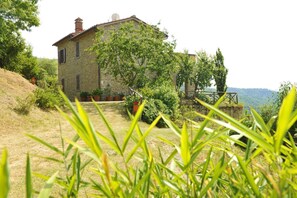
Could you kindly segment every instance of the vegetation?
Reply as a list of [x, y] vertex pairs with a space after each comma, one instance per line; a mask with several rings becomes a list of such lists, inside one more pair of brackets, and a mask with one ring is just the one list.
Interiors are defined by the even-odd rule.
[[[147, 130], [143, 131], [139, 128], [138, 121], [146, 104], [141, 105], [139, 110], [131, 122], [131, 126], [124, 137], [118, 137], [99, 107], [95, 104], [99, 115], [106, 125], [109, 132], [108, 136], [94, 130], [93, 125], [77, 100], [77, 111], [68, 100], [71, 115], [61, 112], [73, 127], [77, 134], [72, 140], [67, 140], [68, 145], [62, 140], [64, 147], [60, 149], [37, 137], [29, 135], [33, 139], [49, 148], [65, 160], [65, 168], [70, 172], [63, 177], [57, 177], [59, 173], [55, 171], [52, 177], [39, 175], [47, 181], [47, 198], [55, 180], [58, 185], [63, 189], [61, 196], [78, 196], [80, 191], [86, 188], [92, 188], [92, 194], [96, 196], [115, 197], [147, 197], [151, 196], [164, 197], [190, 197], [221, 196], [242, 197], [246, 196], [265, 197], [293, 197], [296, 193], [296, 175], [297, 155], [295, 143], [290, 135], [286, 138], [287, 131], [297, 119], [297, 111], [294, 107], [297, 89], [293, 88], [284, 99], [278, 114], [277, 127], [274, 132], [270, 125], [276, 120], [274, 118], [266, 125], [258, 113], [252, 109], [254, 127], [249, 128], [217, 109], [221, 100], [214, 107], [201, 101], [201, 103], [210, 110], [208, 116], [200, 115], [206, 119], [200, 124], [193, 122], [184, 124], [181, 129], [168, 119], [160, 114]], [[161, 138], [164, 144], [171, 146], [172, 150], [165, 153], [159, 147], [155, 153], [152, 145], [148, 142], [147, 138], [156, 124], [160, 119], [164, 119], [172, 132], [180, 140], [176, 142], [168, 138]], [[9, 190], [9, 178], [7, 158], [7, 153], [4, 149], [1, 160], [1, 175], [0, 180], [2, 197], [6, 197]], [[33, 194], [30, 160], [28, 156], [26, 175], [27, 194]], [[236, 137], [227, 135], [231, 129], [248, 138], [247, 144], [238, 141]], [[103, 143], [113, 150], [119, 161], [112, 161], [106, 150], [102, 147]], [[246, 148], [242, 153], [234, 150], [232, 145], [235, 141]], [[82, 176], [83, 169], [92, 169], [94, 174], [87, 177]], [[207, 155], [202, 160], [198, 158], [203, 152]], [[218, 128], [211, 128], [210, 122], [217, 124]], [[214, 114], [220, 117], [220, 121], [212, 117]], [[46, 158], [49, 160], [56, 163], [58, 159]], [[78, 139], [83, 140], [83, 144], [79, 143]], [[41, 189], [40, 194], [46, 191]]]
[[217, 92], [222, 96], [225, 91], [226, 93], [227, 87], [226, 82], [228, 71], [228, 70], [224, 65], [224, 58], [222, 54], [220, 49], [218, 47], [218, 49], [214, 58], [214, 62], [215, 62], [213, 69], [213, 77], [215, 81], [216, 85]]
[[195, 61], [188, 52], [189, 51], [185, 50], [184, 53], [177, 54], [177, 58], [179, 65], [178, 72], [176, 76], [176, 85], [178, 89], [179, 90], [184, 83], [185, 86], [185, 96], [188, 97], [188, 86], [191, 81], [192, 73], [194, 68], [195, 62]]
[[38, 13], [37, 0], [1, 0], [0, 21], [1, 30], [0, 33], [0, 68], [3, 68], [23, 74], [27, 79], [29, 79], [37, 74], [37, 65], [36, 58], [33, 57], [31, 48], [27, 46], [24, 40], [21, 36], [21, 31], [28, 30], [32, 27], [39, 25]]
[[95, 52], [97, 56], [97, 61], [103, 69], [124, 84], [133, 88], [139, 88], [149, 84], [160, 84], [166, 81], [171, 81], [171, 75], [174, 70], [174, 61], [175, 57], [174, 54], [175, 42], [165, 41], [166, 33], [161, 31], [157, 27], [144, 24], [124, 23], [119, 27], [110, 30], [100, 29], [97, 34], [95, 42], [91, 50]]

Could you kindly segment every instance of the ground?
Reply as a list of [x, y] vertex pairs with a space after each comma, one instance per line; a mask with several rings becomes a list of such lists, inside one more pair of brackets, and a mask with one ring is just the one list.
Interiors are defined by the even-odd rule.
[[[50, 175], [53, 171], [53, 165], [34, 155], [43, 155], [48, 156], [52, 155], [51, 151], [27, 137], [25, 134], [32, 134], [58, 147], [61, 147], [61, 137], [72, 138], [75, 133], [70, 125], [61, 115], [58, 111], [43, 111], [37, 108], [33, 108], [28, 115], [18, 115], [13, 109], [18, 105], [17, 98], [21, 100], [27, 97], [36, 87], [23, 78], [19, 75], [2, 69], [0, 69], [0, 129], [0, 154], [5, 147], [8, 150], [11, 186], [9, 197], [25, 197], [25, 174], [26, 154], [30, 152], [31, 158], [32, 172], [41, 172]], [[119, 136], [123, 135], [130, 125], [130, 121], [124, 111], [123, 103], [101, 103], [100, 106], [116, 132]], [[102, 121], [97, 114], [93, 104], [84, 104], [85, 107], [88, 112], [90, 117], [93, 122], [95, 128], [103, 133], [107, 133], [106, 129]], [[171, 132], [167, 129], [157, 129], [156, 127], [151, 137], [155, 137], [160, 134], [166, 135]], [[34, 176], [34, 189], [40, 189], [43, 183]], [[141, 122], [140, 127], [145, 130], [149, 125]], [[150, 138], [149, 144], [156, 145], [155, 138]]]

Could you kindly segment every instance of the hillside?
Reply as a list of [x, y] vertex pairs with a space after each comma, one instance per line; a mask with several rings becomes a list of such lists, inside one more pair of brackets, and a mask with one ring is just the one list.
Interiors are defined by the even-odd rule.
[[276, 96], [277, 92], [268, 89], [260, 88], [236, 88], [230, 87], [229, 89], [228, 87], [228, 92], [238, 92], [239, 102], [240, 103], [244, 104], [245, 107], [250, 107], [257, 108], [263, 105], [272, 101], [274, 100], [272, 99]]

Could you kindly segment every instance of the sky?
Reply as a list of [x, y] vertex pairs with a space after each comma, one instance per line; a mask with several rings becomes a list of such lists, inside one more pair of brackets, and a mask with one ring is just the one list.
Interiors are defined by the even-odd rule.
[[171, 36], [173, 36], [177, 43], [176, 51], [180, 52], [186, 49], [193, 53], [204, 50], [209, 54], [214, 55], [217, 49], [220, 48], [224, 57], [225, 67], [229, 70], [227, 78], [227, 86], [241, 88], [266, 88], [277, 91], [283, 81], [297, 82], [296, 62], [297, 54], [297, 14], [296, 10], [297, 4], [296, 0], [175, 0], [77, 0], [39, 0], [39, 16], [41, 23], [40, 27], [35, 27], [29, 32], [23, 32], [24, 39], [33, 47], [33, 54], [38, 57], [49, 58], [57, 58], [57, 48], [51, 45], [68, 34], [74, 32], [74, 20], [78, 17], [83, 18], [83, 28], [86, 29], [94, 25], [110, 21], [112, 13], [118, 13], [121, 19], [134, 15], [147, 23], [154, 25], [161, 23], [161, 29], [165, 28]]

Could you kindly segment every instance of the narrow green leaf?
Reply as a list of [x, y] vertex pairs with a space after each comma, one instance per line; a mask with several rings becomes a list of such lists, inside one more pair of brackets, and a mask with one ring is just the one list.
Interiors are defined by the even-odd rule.
[[67, 189], [67, 194], [69, 197], [73, 196], [73, 191], [74, 185], [76, 181], [76, 174], [74, 174], [73, 176], [72, 174], [71, 180]]
[[144, 135], [140, 138], [138, 142], [134, 147], [126, 158], [126, 162], [129, 162], [132, 157], [136, 151], [141, 145], [145, 139], [156, 125], [159, 121], [161, 119], [161, 115], [159, 115], [151, 124], [147, 130], [145, 131]]
[[184, 166], [187, 166], [190, 160], [190, 150], [188, 140], [189, 142], [188, 138], [188, 134], [186, 125], [184, 122], [181, 134], [181, 150], [180, 148], [181, 152], [181, 156], [183, 161]]
[[207, 192], [218, 180], [222, 173], [225, 169], [229, 162], [225, 162], [225, 155], [223, 155], [221, 159], [220, 158], [219, 162], [213, 170], [213, 174], [210, 182], [208, 182], [208, 184], [203, 188], [202, 189], [200, 195], [200, 197], [205, 197], [205, 196]]
[[38, 198], [48, 198], [50, 195], [53, 185], [58, 174], [58, 171], [52, 175], [46, 182], [44, 186], [40, 192]]
[[254, 121], [256, 125], [261, 131], [270, 136], [271, 136], [270, 132], [265, 123], [262, 117], [253, 109], [251, 109], [251, 113], [254, 119]]
[[267, 142], [260, 134], [250, 129], [241, 123], [225, 113], [218, 109], [202, 101], [200, 101], [203, 105], [214, 112], [219, 116], [228, 122], [229, 123], [224, 122], [220, 120], [217, 120], [201, 114], [197, 112], [197, 116], [198, 115], [206, 119], [210, 120], [215, 123], [219, 125], [235, 131], [239, 133], [240, 134], [242, 134], [248, 138], [252, 140], [262, 147], [269, 151], [272, 151], [273, 149], [272, 145]]
[[281, 144], [282, 146], [283, 139], [288, 131], [292, 117], [291, 116], [295, 104], [296, 94], [296, 90], [294, 86], [284, 99], [280, 108], [277, 123], [277, 128], [276, 132], [274, 136], [275, 138], [275, 142], [274, 146], [276, 154], [280, 154]]
[[7, 198], [10, 188], [9, 174], [8, 161], [8, 153], [6, 149], [4, 149], [2, 153], [2, 155], [0, 163], [0, 197]]
[[63, 151], [62, 151], [56, 147], [39, 138], [33, 135], [28, 134], [24, 134], [27, 136], [41, 144], [42, 144], [50, 149], [55, 152], [63, 156], [64, 155]]
[[142, 112], [144, 108], [144, 106], [146, 102], [144, 101], [139, 107], [137, 112], [134, 118], [131, 123], [130, 127], [124, 139], [123, 145], [121, 151], [124, 153], [128, 143], [135, 128], [142, 114]]
[[110, 124], [107, 120], [105, 116], [99, 106], [94, 102], [93, 102], [100, 116], [104, 122], [108, 130], [114, 141], [114, 145], [115, 144], [117, 149], [116, 149], [122, 156], [122, 152], [117, 139], [115, 135], [115, 133]]
[[122, 153], [120, 149], [120, 147], [119, 147], [113, 142], [108, 138], [106, 137], [98, 131], [96, 133], [100, 139], [104, 141], [106, 143], [115, 151], [119, 154], [122, 155]]
[[27, 152], [26, 168], [26, 197], [29, 198], [33, 197], [33, 192], [32, 177], [31, 168], [30, 161], [30, 157], [28, 153]]
[[[200, 127], [197, 132], [195, 136], [193, 142], [192, 140], [192, 145], [196, 145], [197, 141], [202, 137], [205, 132], [204, 128], [206, 127], [209, 121], [208, 119], [205, 119], [200, 126]], [[217, 109], [219, 106], [224, 100], [226, 94], [225, 94], [215, 103], [214, 108], [215, 109]], [[207, 115], [208, 118], [210, 118], [214, 115], [215, 111], [212, 109], [210, 109], [209, 113]], [[197, 99], [195, 99], [203, 105], [205, 104], [207, 104], [202, 101]]]
[[202, 188], [204, 184], [205, 179], [209, 179], [204, 177], [208, 176], [207, 175], [207, 169], [211, 160], [209, 159], [211, 158], [212, 150], [213, 148], [211, 147], [208, 153], [206, 160], [205, 159], [204, 164], [202, 172], [201, 184], [199, 190], [201, 191]]
[[247, 166], [241, 158], [242, 157], [240, 157], [236, 155], [237, 158], [240, 166], [244, 174], [247, 179], [247, 180], [250, 185], [250, 186], [257, 197], [261, 196], [260, 195], [260, 192], [258, 187], [255, 182], [253, 177], [249, 171], [248, 171], [246, 166]]
[[88, 139], [84, 139], [85, 143], [89, 146], [89, 148], [93, 150], [99, 158], [102, 154], [102, 149], [99, 143], [95, 134], [95, 130], [87, 114], [81, 105], [78, 100], [76, 100], [76, 104], [79, 115], [83, 123], [83, 127], [85, 130], [84, 132], [87, 138]]

